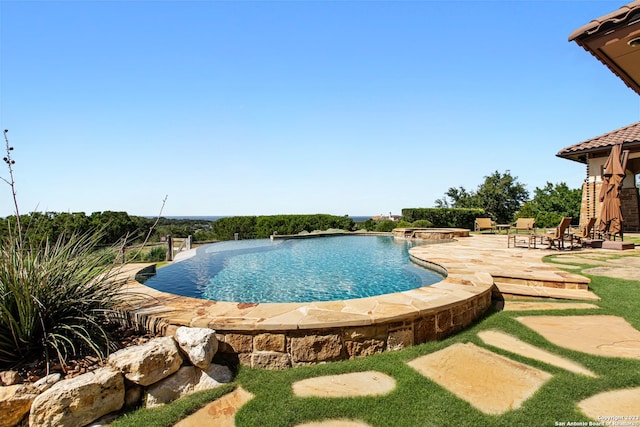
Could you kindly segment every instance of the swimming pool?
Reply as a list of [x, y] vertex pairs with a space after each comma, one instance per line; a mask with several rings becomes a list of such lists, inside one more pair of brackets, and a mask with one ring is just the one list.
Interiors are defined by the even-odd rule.
[[353, 299], [404, 291], [429, 285], [442, 280], [443, 276], [413, 264], [409, 259], [408, 250], [414, 243], [387, 236], [332, 236], [319, 238], [276, 240], [265, 239], [221, 242], [197, 248], [194, 256], [159, 269], [157, 273], [144, 281], [145, 285], [158, 290], [184, 296], [219, 301], [229, 301], [245, 303], [298, 302], [327, 301]]

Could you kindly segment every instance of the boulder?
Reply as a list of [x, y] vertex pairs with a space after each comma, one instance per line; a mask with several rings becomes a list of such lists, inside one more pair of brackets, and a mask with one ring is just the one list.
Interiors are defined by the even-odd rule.
[[175, 374], [147, 388], [146, 407], [152, 407], [171, 402], [179, 398], [195, 392], [211, 389], [232, 381], [233, 375], [229, 368], [225, 366], [216, 364], [211, 364], [206, 370], [202, 370], [194, 366], [185, 366], [179, 369]]
[[187, 355], [192, 364], [202, 369], [207, 369], [211, 362], [218, 348], [218, 342], [214, 330], [207, 328], [195, 328], [182, 326], [177, 329], [175, 333], [175, 338], [183, 352]]
[[0, 374], [0, 386], [9, 386], [19, 384], [21, 384], [23, 381], [19, 373], [15, 371], [2, 371]]
[[33, 386], [37, 388], [38, 392], [41, 393], [47, 390], [62, 379], [62, 375], [59, 373], [55, 373], [46, 376], [35, 382]]
[[0, 387], [0, 427], [11, 427], [16, 425], [29, 413], [32, 403], [38, 395], [38, 390], [33, 386], [25, 384], [18, 384], [14, 385]]
[[38, 396], [31, 406], [29, 422], [29, 426], [83, 426], [111, 412], [119, 410], [123, 405], [125, 392], [124, 379], [121, 373], [109, 367], [105, 367], [76, 377], [58, 382], [52, 387]]
[[15, 426], [29, 413], [32, 403], [39, 394], [47, 390], [61, 379], [61, 374], [55, 373], [44, 377], [32, 384], [16, 384], [4, 387], [0, 387], [0, 421], [0, 427]]
[[123, 373], [127, 379], [139, 385], [146, 386], [153, 384], [163, 379], [176, 372], [180, 367], [183, 361], [182, 357], [176, 343], [172, 337], [155, 338], [142, 345], [129, 347], [118, 351], [110, 355], [107, 360], [108, 364]]

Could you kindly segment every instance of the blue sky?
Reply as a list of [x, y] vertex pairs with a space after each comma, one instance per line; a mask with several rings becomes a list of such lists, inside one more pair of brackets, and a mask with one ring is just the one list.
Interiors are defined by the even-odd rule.
[[[14, 150], [16, 187], [21, 211], [87, 212], [114, 210], [136, 215], [156, 215], [166, 195], [165, 215], [248, 215], [294, 213], [321, 213], [357, 215], [398, 214], [404, 207], [431, 207], [451, 186], [475, 190], [487, 174], [509, 171], [532, 193], [548, 181], [578, 188], [585, 176], [585, 166], [554, 156], [560, 149], [640, 120], [640, 98], [586, 51], [566, 39], [573, 30], [625, 4], [615, 1], [8, 1], [0, 3], [0, 127], [7, 130]], [[14, 213], [9, 185], [0, 182], [0, 217]]]

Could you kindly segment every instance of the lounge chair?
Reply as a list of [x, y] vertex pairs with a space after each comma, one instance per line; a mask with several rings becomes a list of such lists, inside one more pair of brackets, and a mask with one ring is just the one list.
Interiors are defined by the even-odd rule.
[[535, 236], [541, 237], [541, 241], [547, 240], [549, 250], [550, 249], [559, 249], [557, 250], [565, 249], [565, 242], [569, 241], [569, 249], [573, 249], [574, 240], [574, 236], [570, 233], [567, 232], [572, 220], [572, 217], [563, 217], [559, 225], [550, 233]]
[[583, 247], [589, 245], [594, 238], [594, 233], [595, 235], [594, 229], [596, 218], [592, 217], [584, 226], [580, 227], [578, 233], [574, 234], [574, 239]]
[[495, 225], [494, 221], [490, 218], [476, 218], [474, 224], [474, 231], [479, 232], [486, 230], [495, 231]]
[[535, 218], [518, 218], [514, 225], [513, 224], [509, 230], [510, 233], [512, 231], [517, 234], [523, 231], [529, 234], [534, 233], [535, 222]]

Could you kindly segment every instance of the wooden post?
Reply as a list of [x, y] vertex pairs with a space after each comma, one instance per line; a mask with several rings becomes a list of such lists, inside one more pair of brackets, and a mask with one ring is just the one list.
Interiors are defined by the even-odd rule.
[[173, 261], [173, 250], [172, 239], [171, 235], [168, 235], [167, 238], [167, 261]]

